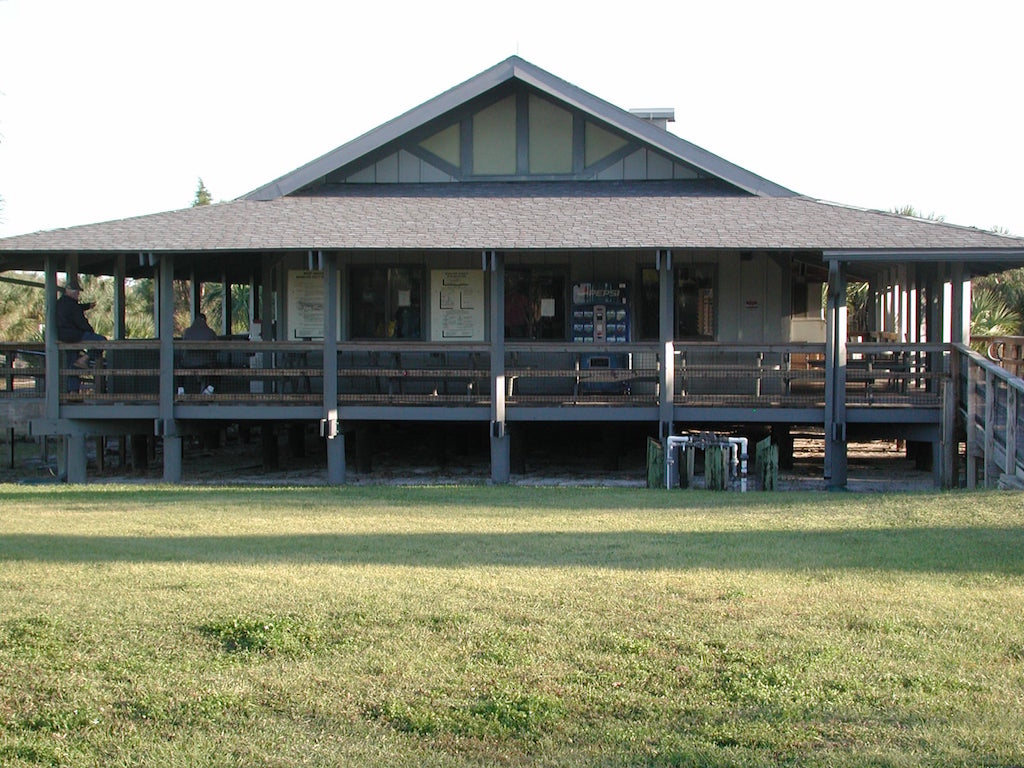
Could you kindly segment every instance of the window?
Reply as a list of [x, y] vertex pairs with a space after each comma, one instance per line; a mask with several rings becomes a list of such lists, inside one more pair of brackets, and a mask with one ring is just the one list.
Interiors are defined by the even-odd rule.
[[658, 270], [651, 268], [643, 268], [641, 272], [641, 292], [638, 298], [638, 338], [642, 340], [655, 340], [660, 338], [660, 282]]
[[353, 267], [351, 271], [350, 308], [351, 338], [375, 338], [420, 339], [422, 323], [422, 269], [405, 267]]
[[507, 339], [544, 339], [565, 340], [565, 274], [537, 270], [516, 268], [506, 270], [505, 291], [505, 335]]
[[701, 339], [710, 340], [714, 339], [716, 309], [715, 304], [715, 285], [716, 269], [714, 265], [704, 264], [694, 264], [678, 268], [676, 272], [676, 339]]

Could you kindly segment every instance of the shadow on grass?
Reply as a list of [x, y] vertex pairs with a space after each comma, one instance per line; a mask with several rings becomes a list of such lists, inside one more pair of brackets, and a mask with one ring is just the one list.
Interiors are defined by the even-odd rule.
[[508, 567], [555, 567], [578, 566], [632, 570], [693, 569], [781, 570], [870, 569], [912, 572], [1024, 574], [1024, 527], [917, 527], [901, 529], [884, 528], [841, 531], [800, 531], [766, 530], [734, 532], [561, 532], [345, 534], [146, 537], [25, 534], [0, 535], [0, 560], [63, 563], [123, 562], [278, 563], [350, 565], [382, 565], [451, 568], [485, 566]]

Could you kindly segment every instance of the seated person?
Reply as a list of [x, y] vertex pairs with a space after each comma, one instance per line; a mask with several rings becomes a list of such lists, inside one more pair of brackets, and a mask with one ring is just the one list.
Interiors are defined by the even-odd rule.
[[[80, 286], [76, 280], [70, 278], [65, 284], [62, 295], [58, 298], [56, 309], [58, 341], [66, 343], [79, 343], [85, 341], [105, 341], [106, 337], [96, 333], [84, 312], [93, 307], [92, 303], [84, 304], [79, 302]], [[95, 364], [99, 356], [86, 350], [70, 352], [69, 359], [70, 367], [85, 369]], [[69, 380], [69, 392], [79, 392], [79, 379], [72, 376]]]
[[[208, 326], [206, 315], [200, 312], [196, 314], [192, 324], [183, 333], [182, 337], [183, 341], [209, 341], [217, 339], [217, 335], [213, 329]], [[211, 350], [193, 350], [185, 350], [183, 366], [193, 368], [209, 368], [214, 366], [216, 361], [216, 353]], [[204, 394], [213, 394], [215, 383], [213, 379], [198, 378], [197, 389]]]

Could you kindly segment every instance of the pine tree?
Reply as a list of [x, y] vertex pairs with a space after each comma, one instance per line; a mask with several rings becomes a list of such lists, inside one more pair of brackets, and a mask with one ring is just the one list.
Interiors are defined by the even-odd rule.
[[213, 202], [212, 195], [208, 189], [206, 188], [202, 178], [199, 178], [195, 196], [191, 207], [197, 207], [211, 204]]

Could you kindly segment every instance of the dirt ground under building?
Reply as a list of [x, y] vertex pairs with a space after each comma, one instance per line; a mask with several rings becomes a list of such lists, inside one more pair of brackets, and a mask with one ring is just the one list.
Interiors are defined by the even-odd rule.
[[[487, 484], [491, 475], [487, 434], [476, 425], [420, 424], [396, 428], [379, 425], [360, 436], [346, 438], [346, 483], [356, 485], [389, 484], [400, 485]], [[183, 451], [183, 482], [190, 484], [318, 485], [326, 482], [326, 459], [322, 440], [310, 426], [241, 428], [231, 424], [205, 437], [185, 437]], [[637, 429], [609, 431], [581, 426], [557, 442], [546, 439], [542, 431], [526, 437], [513, 453], [512, 485], [646, 487], [646, 437]], [[904, 445], [893, 440], [849, 444], [849, 491], [860, 492], [933, 490], [933, 474], [908, 457]], [[87, 439], [89, 482], [158, 482], [162, 480], [162, 447], [158, 439], [130, 438]], [[7, 435], [2, 443], [0, 482], [29, 483], [59, 482], [63, 473], [61, 440], [22, 437]], [[810, 430], [794, 437], [793, 468], [779, 470], [778, 490], [824, 491], [829, 487], [823, 476], [823, 438]], [[748, 489], [758, 489], [751, 476]], [[753, 455], [748, 470], [753, 475]], [[696, 488], [703, 482], [698, 473]], [[738, 478], [731, 487], [739, 489]]]

